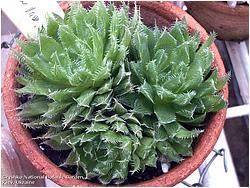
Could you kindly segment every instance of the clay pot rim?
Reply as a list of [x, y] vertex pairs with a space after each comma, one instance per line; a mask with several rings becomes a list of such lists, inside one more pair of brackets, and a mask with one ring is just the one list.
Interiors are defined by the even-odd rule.
[[185, 0], [185, 3], [202, 3], [205, 9], [206, 8], [213, 8], [213, 11], [218, 12], [222, 14], [231, 15], [237, 15], [241, 14], [242, 16], [250, 14], [249, 13], [249, 5], [244, 4], [242, 5], [237, 4], [235, 8], [231, 8], [228, 6], [226, 2], [216, 1], [210, 1], [194, 2], [191, 1], [187, 2]]
[[[70, 174], [61, 169], [49, 160], [42, 152], [37, 145], [32, 139], [27, 129], [22, 126], [20, 120], [18, 119], [16, 109], [18, 104], [18, 100], [14, 92], [15, 84], [15, 73], [18, 62], [13, 57], [9, 57], [4, 78], [3, 98], [5, 112], [9, 125], [12, 134], [19, 145], [21, 150], [37, 169], [47, 176], [68, 176]], [[124, 186], [172, 186], [180, 182], [198, 168], [212, 150], [223, 128], [226, 115], [226, 109], [222, 109], [213, 116], [195, 148], [192, 156], [187, 158], [174, 168], [167, 173], [150, 180], [145, 181], [138, 183], [126, 185]], [[208, 37], [206, 32], [192, 17], [182, 10], [171, 3], [167, 2], [162, 3], [158, 2], [152, 2], [148, 3], [139, 1], [137, 4], [156, 13], [162, 17], [167, 18], [167, 14], [179, 19], [180, 20], [184, 15], [191, 32], [197, 29], [200, 33], [201, 39], [204, 42]], [[101, 186], [103, 185], [75, 179], [53, 179], [54, 182], [62, 186]], [[219, 76], [225, 75], [225, 71], [223, 63], [215, 44], [212, 44], [211, 49], [214, 54], [214, 60], [213, 65], [219, 68]], [[228, 86], [226, 85], [222, 92], [224, 99], [228, 100]], [[61, 2], [61, 7], [65, 8], [70, 5], [66, 2]]]

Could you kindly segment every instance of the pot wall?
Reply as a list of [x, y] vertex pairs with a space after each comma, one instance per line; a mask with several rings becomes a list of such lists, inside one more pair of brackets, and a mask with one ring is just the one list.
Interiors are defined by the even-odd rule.
[[193, 2], [195, 1], [188, 1], [184, 3], [188, 6], [188, 11], [205, 29], [209, 32], [215, 31], [220, 39], [225, 40], [243, 40], [248, 38], [249, 34], [249, 5], [238, 5], [234, 8], [230, 8], [226, 2], [203, 1], [203, 2], [199, 1]]

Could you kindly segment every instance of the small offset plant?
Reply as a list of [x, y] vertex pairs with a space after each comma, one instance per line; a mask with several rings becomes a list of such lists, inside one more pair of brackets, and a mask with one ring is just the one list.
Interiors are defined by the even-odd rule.
[[214, 40], [214, 34], [202, 45], [198, 33], [189, 33], [185, 20], [176, 23], [169, 29], [150, 28], [144, 25], [140, 18], [140, 13], [136, 6], [133, 17], [129, 18], [128, 13], [128, 7], [124, 5], [118, 10], [111, 4], [105, 7], [104, 3], [98, 2], [89, 10], [82, 8], [80, 4], [74, 3], [63, 19], [57, 16], [48, 17], [46, 28], [39, 31], [39, 40], [17, 41], [23, 51], [14, 53], [20, 64], [16, 78], [22, 86], [15, 91], [20, 95], [29, 95], [29, 100], [19, 106], [19, 115], [26, 127], [34, 129], [44, 129], [48, 132], [39, 138], [46, 144], [55, 150], [67, 150], [71, 151], [62, 166], [77, 166], [77, 174], [89, 179], [97, 176], [101, 183], [106, 184], [112, 182], [118, 184], [125, 181], [129, 173], [142, 172], [146, 166], [156, 167], [156, 161], [163, 158], [169, 162], [181, 162], [185, 156], [192, 156], [192, 140], [203, 131], [205, 117], [208, 112], [215, 112], [227, 106], [227, 104], [219, 93], [227, 81], [229, 76], [218, 78], [218, 70], [211, 70], [213, 55], [209, 48]]

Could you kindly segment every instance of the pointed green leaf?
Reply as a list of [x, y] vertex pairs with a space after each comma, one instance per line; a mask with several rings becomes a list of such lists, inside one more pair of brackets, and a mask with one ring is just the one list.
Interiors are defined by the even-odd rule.
[[62, 47], [56, 40], [51, 37], [47, 36], [43, 34], [40, 34], [39, 41], [40, 46], [40, 50], [46, 59], [49, 60], [52, 54], [53, 54], [56, 50], [58, 54], [65, 52], [64, 51]]
[[177, 163], [183, 160], [182, 159], [180, 156], [170, 144], [166, 141], [162, 142], [158, 142], [156, 146], [157, 146], [157, 148], [165, 157], [166, 155], [167, 160], [177, 162]]
[[80, 159], [80, 157], [75, 151], [71, 151], [66, 160], [64, 163], [66, 165], [76, 165]]
[[132, 159], [131, 166], [132, 166], [131, 173], [134, 174], [134, 173], [139, 171], [140, 169], [140, 158], [135, 154], [132, 155]]
[[28, 40], [30, 41], [25, 41], [25, 42], [21, 40], [17, 39], [16, 42], [21, 48], [25, 55], [26, 54], [28, 57], [32, 57], [36, 55], [36, 54], [39, 50], [39, 45], [36, 41]]
[[93, 124], [85, 130], [87, 130], [87, 133], [94, 132], [104, 132], [108, 130], [109, 128], [109, 126], [107, 124], [99, 122], [93, 122], [95, 123], [91, 123]]
[[67, 103], [63, 103], [53, 102], [48, 105], [49, 107], [49, 108], [47, 112], [43, 114], [43, 117], [47, 117], [50, 118], [55, 116], [60, 113], [64, 112], [66, 108], [72, 104], [71, 102]]
[[43, 113], [47, 112], [48, 108], [48, 101], [42, 97], [41, 98], [33, 99], [19, 106], [19, 107], [17, 108], [22, 110], [17, 114], [22, 118], [27, 118], [43, 114]]
[[136, 100], [134, 104], [134, 108], [133, 111], [139, 113], [144, 114], [142, 115], [147, 114], [152, 114], [153, 112], [153, 106], [150, 101], [146, 99], [146, 98], [142, 96], [138, 96], [138, 98]]
[[199, 134], [203, 132], [203, 130], [195, 129], [194, 129], [190, 131], [183, 127], [181, 127], [178, 131], [176, 135], [174, 136], [180, 139], [194, 138], [199, 136]]
[[221, 91], [219, 90], [223, 89], [224, 85], [225, 87], [226, 82], [230, 80], [231, 74], [231, 72], [228, 73], [224, 76], [220, 78], [218, 78], [218, 81], [217, 79], [215, 86], [216, 84], [216, 87], [217, 91]]
[[205, 120], [206, 114], [207, 113], [202, 113], [204, 114], [198, 114], [193, 116], [193, 118], [189, 119], [191, 118], [187, 118], [182, 116], [177, 116], [177, 121], [187, 124], [189, 124], [191, 126], [197, 127], [201, 126], [205, 126], [203, 124], [199, 124], [201, 123]]
[[142, 138], [142, 128], [138, 125], [134, 123], [128, 123], [128, 126], [129, 130], [133, 132], [135, 136], [136, 135], [138, 138]]
[[122, 107], [124, 106], [116, 100], [115, 99], [114, 110], [115, 112], [121, 115], [125, 114], [127, 112], [126, 108]]
[[75, 99], [78, 105], [80, 106], [89, 107], [89, 105], [91, 102], [96, 92], [97, 91], [91, 90], [87, 90], [83, 92], [82, 92], [80, 96], [76, 99]]
[[171, 52], [176, 46], [177, 44], [177, 40], [168, 32], [166, 32], [164, 31], [158, 40], [155, 47], [155, 51], [159, 50], [160, 49], [166, 49], [167, 52]]
[[150, 84], [148, 84], [144, 79], [144, 82], [142, 86], [140, 86], [139, 91], [141, 93], [153, 103], [154, 103], [154, 94], [153, 89]]
[[111, 129], [115, 131], [116, 132], [120, 132], [124, 134], [128, 134], [129, 132], [129, 131], [125, 123], [123, 122], [122, 122], [117, 121], [113, 123], [111, 127]]
[[105, 105], [108, 105], [111, 99], [112, 95], [112, 89], [111, 91], [103, 94], [95, 95], [92, 102], [91, 101], [91, 105], [98, 106], [103, 105], [107, 106]]
[[220, 110], [226, 107], [227, 106], [227, 102], [225, 101], [224, 100], [222, 96], [218, 95], [210, 95], [202, 97], [202, 101], [205, 107], [205, 111], [208, 112], [215, 112]]
[[177, 94], [175, 99], [172, 101], [178, 105], [185, 105], [190, 104], [190, 103], [193, 98], [194, 97], [196, 96], [196, 92], [195, 91], [191, 91], [189, 92], [178, 94]]
[[48, 36], [49, 36], [55, 39], [59, 36], [57, 36], [58, 29], [60, 22], [59, 23], [58, 19], [53, 18], [52, 16], [48, 16], [47, 19], [47, 32]]
[[175, 121], [176, 119], [175, 113], [173, 107], [169, 105], [166, 105], [158, 104], [154, 106], [154, 111], [157, 116], [158, 119], [161, 124], [167, 124]]
[[71, 105], [69, 109], [64, 113], [64, 119], [63, 123], [64, 125], [68, 125], [71, 122], [76, 119], [76, 118], [84, 109], [85, 108], [77, 105], [78, 104], [74, 104], [72, 105]]

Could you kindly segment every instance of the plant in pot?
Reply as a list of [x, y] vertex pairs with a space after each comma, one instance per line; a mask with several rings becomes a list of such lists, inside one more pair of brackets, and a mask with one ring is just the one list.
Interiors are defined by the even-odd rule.
[[[196, 169], [209, 153], [215, 143], [222, 128], [225, 117], [225, 112], [227, 93], [225, 86], [229, 76], [225, 74], [223, 66], [213, 45], [214, 34], [204, 41], [204, 29], [199, 32], [194, 32], [196, 28], [188, 28], [185, 17], [168, 28], [159, 28], [157, 24], [153, 27], [146, 26], [141, 19], [139, 10], [135, 5], [133, 15], [129, 18], [129, 6], [123, 5], [118, 9], [112, 4], [106, 5], [98, 1], [90, 10], [83, 9], [78, 3], [72, 5], [71, 9], [67, 11], [64, 19], [57, 16], [48, 18], [47, 26], [39, 31], [39, 40], [28, 39], [16, 41], [22, 50], [14, 52], [15, 57], [18, 61], [9, 60], [5, 80], [4, 98], [6, 114], [13, 134], [25, 154], [40, 171], [49, 176], [56, 175], [69, 175], [65, 171], [89, 181], [57, 179], [53, 180], [63, 186], [70, 185], [88, 186], [95, 185], [90, 181], [104, 184], [139, 183], [133, 185], [147, 186], [151, 185], [168, 186], [176, 184]], [[29, 131], [40, 146], [47, 145], [53, 153], [47, 157], [59, 160], [61, 169], [54, 164], [48, 159], [31, 139]], [[160, 171], [160, 162], [168, 162], [173, 168], [167, 173], [153, 174], [147, 179], [143, 179], [143, 172]], [[156, 3], [154, 7], [160, 6], [166, 11], [171, 4]], [[145, 2], [140, 2], [140, 6], [152, 11]], [[205, 130], [204, 134], [194, 144], [195, 139]], [[150, 178], [154, 180], [140, 182]], [[209, 49], [212, 44], [213, 52]], [[214, 58], [214, 67], [211, 69]]]

